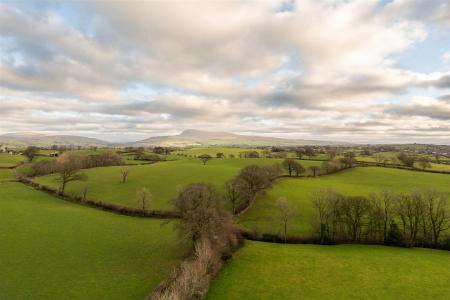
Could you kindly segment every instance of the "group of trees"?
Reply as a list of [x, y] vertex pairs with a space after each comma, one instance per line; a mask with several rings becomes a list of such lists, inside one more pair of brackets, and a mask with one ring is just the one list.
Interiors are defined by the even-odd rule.
[[312, 157], [316, 155], [316, 151], [313, 147], [309, 146], [304, 146], [306, 147], [303, 147], [295, 149], [295, 152], [299, 160], [303, 158], [303, 156], [308, 156], [310, 160]]
[[231, 256], [231, 249], [237, 246], [240, 240], [239, 231], [233, 223], [232, 216], [223, 206], [223, 197], [212, 185], [200, 183], [194, 183], [183, 188], [172, 202], [181, 219], [175, 223], [181, 236], [193, 242], [193, 255], [182, 263], [177, 272], [166, 283], [165, 288], [157, 290], [151, 299], [199, 299], [206, 291], [210, 281], [218, 272], [223, 262]]
[[296, 177], [297, 176], [298, 176], [305, 171], [305, 170], [301, 164], [294, 159], [290, 158], [286, 158], [282, 163], [283, 168], [286, 169], [290, 177], [294, 172]]
[[280, 175], [282, 171], [280, 164], [274, 164], [267, 166], [262, 166], [250, 165], [243, 168], [238, 175], [225, 183], [225, 198], [230, 204], [232, 209], [232, 213], [235, 214], [246, 208], [254, 197], [257, 192], [270, 186], [272, 181]]
[[90, 155], [82, 155], [71, 153], [66, 152], [60, 156], [57, 160], [44, 161], [38, 162], [32, 165], [31, 170], [31, 176], [36, 176], [45, 175], [53, 173], [57, 173], [60, 171], [62, 162], [66, 164], [73, 162], [73, 166], [76, 166], [80, 169], [99, 167], [121, 165], [123, 164], [122, 157], [118, 154], [114, 152], [105, 152], [100, 154]]
[[413, 168], [414, 166], [415, 161], [415, 157], [413, 155], [407, 154], [403, 152], [401, 152], [397, 155], [397, 159], [406, 166], [409, 167]]
[[240, 158], [259, 158], [260, 156], [259, 152], [255, 151], [243, 151], [245, 152], [240, 152], [239, 155]]
[[39, 148], [38, 148], [34, 146], [29, 146], [23, 151], [23, 155], [27, 158], [29, 162], [32, 162], [34, 158], [35, 157], [39, 155]]
[[448, 200], [445, 195], [432, 190], [408, 193], [395, 193], [388, 191], [369, 195], [369, 197], [355, 196], [344, 196], [332, 190], [323, 190], [314, 194], [312, 199], [316, 214], [315, 227], [322, 243], [343, 241], [356, 242], [373, 242], [411, 247], [417, 245], [438, 246], [442, 232], [450, 228], [450, 216], [447, 204]]

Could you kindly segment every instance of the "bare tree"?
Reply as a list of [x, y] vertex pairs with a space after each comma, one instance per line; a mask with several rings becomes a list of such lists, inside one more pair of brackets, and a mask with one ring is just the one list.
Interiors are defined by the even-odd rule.
[[443, 194], [439, 194], [433, 190], [429, 190], [423, 194], [423, 197], [425, 209], [424, 214], [428, 217], [432, 235], [432, 240], [433, 246], [437, 247], [441, 233], [450, 228], [450, 216], [447, 205], [448, 199]]
[[87, 180], [87, 175], [81, 172], [80, 171], [82, 164], [82, 160], [80, 156], [72, 154], [65, 153], [59, 157], [57, 163], [57, 171], [59, 174], [59, 179], [61, 182], [61, 193], [63, 194], [65, 190], [67, 183], [74, 181], [83, 181]]
[[173, 201], [176, 211], [181, 215], [181, 222], [176, 225], [183, 236], [193, 240], [194, 243], [202, 238], [205, 238], [213, 242], [222, 242], [217, 238], [228, 230], [226, 229], [232, 226], [232, 219], [230, 214], [223, 209], [223, 202], [219, 193], [209, 184], [198, 183], [191, 184], [182, 189], [178, 195]]
[[248, 187], [252, 194], [252, 196], [258, 191], [269, 186], [271, 182], [269, 177], [266, 171], [261, 167], [254, 165], [250, 165], [243, 168], [238, 175], [239, 177], [247, 183]]
[[235, 214], [237, 213], [237, 210], [240, 203], [238, 202], [242, 201], [243, 196], [242, 193], [243, 192], [242, 185], [245, 184], [241, 178], [237, 177], [234, 178], [230, 180], [228, 180], [225, 184], [225, 196], [227, 200], [231, 205], [232, 213]]
[[282, 166], [288, 171], [290, 177], [291, 175], [292, 177], [292, 173], [294, 170], [294, 166], [297, 162], [293, 159], [291, 158], [287, 158], [282, 162]]
[[125, 183], [130, 172], [130, 169], [126, 168], [124, 168], [120, 170], [120, 172], [122, 176], [122, 183]]
[[361, 234], [362, 232], [363, 218], [367, 211], [368, 207], [368, 203], [367, 199], [363, 197], [353, 196], [343, 197], [341, 202], [341, 206], [343, 218], [343, 221], [347, 228], [348, 233], [352, 242], [360, 241]]
[[282, 168], [280, 164], [279, 163], [276, 163], [266, 166], [263, 167], [267, 174], [270, 180], [273, 180], [280, 176], [282, 173]]
[[296, 152], [295, 150], [298, 159], [301, 160], [302, 158], [305, 154], [305, 149], [303, 148], [298, 148], [297, 150], [296, 148]]
[[329, 158], [329, 160], [331, 160], [335, 158], [337, 153], [337, 150], [333, 148], [327, 150], [327, 154]]
[[86, 201], [87, 197], [87, 194], [89, 190], [89, 187], [86, 183], [83, 187], [82, 191], [82, 195], [83, 201]]
[[138, 193], [138, 204], [140, 208], [144, 211], [147, 209], [148, 205], [148, 203], [150, 200], [151, 195], [148, 189], [144, 187]]
[[295, 163], [293, 166], [293, 171], [295, 172], [295, 176], [298, 177], [301, 173], [305, 172], [305, 169], [304, 168], [300, 163], [296, 162]]
[[309, 168], [313, 173], [313, 177], [316, 177], [317, 172], [321, 169], [320, 168], [319, 166], [310, 166]]
[[332, 217], [333, 213], [332, 209], [334, 201], [332, 200], [339, 196], [334, 190], [329, 189], [325, 190], [320, 190], [312, 194], [312, 201], [313, 205], [316, 210], [316, 215], [319, 228], [320, 240], [322, 244], [330, 238], [330, 227], [332, 227]]
[[284, 238], [284, 242], [288, 241], [287, 240], [288, 223], [290, 220], [295, 214], [294, 209], [287, 199], [288, 198], [282, 197], [280, 197], [276, 202], [276, 206], [278, 207], [280, 220], [283, 226]]
[[421, 197], [420, 193], [415, 193], [410, 195], [406, 194], [398, 194], [398, 206], [397, 213], [401, 220], [403, 227], [403, 233], [405, 240], [406, 246], [411, 247], [415, 245], [417, 238], [418, 233], [423, 211], [422, 197]]

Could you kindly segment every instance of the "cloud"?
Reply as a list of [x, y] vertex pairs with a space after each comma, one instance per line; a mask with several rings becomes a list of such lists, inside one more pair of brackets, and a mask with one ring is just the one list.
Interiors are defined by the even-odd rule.
[[442, 55], [442, 61], [445, 63], [450, 63], [450, 51], [446, 52]]
[[[417, 72], [403, 67], [397, 58], [422, 43], [427, 43], [428, 32], [435, 27], [450, 34], [447, 28], [449, 7], [444, 1], [393, 1], [386, 5], [376, 1], [311, 1], [295, 1], [286, 6], [282, 2], [213, 1], [200, 4], [195, 2], [141, 2], [132, 4], [114, 1], [46, 3], [43, 7], [11, 2], [0, 4], [0, 105], [0, 127], [2, 131], [37, 130], [48, 132], [63, 131], [107, 136], [125, 134], [141, 135], [174, 133], [185, 128], [199, 128], [263, 133], [302, 137], [362, 140], [369, 133], [376, 139], [409, 132], [397, 119], [410, 124], [418, 119], [427, 126], [409, 130], [423, 141], [429, 127], [430, 136], [437, 140], [435, 128], [446, 128], [444, 122], [448, 122], [447, 101], [439, 95], [448, 94], [450, 70], [430, 73]], [[415, 96], [428, 95], [430, 86], [439, 91], [430, 105], [413, 103], [404, 96], [413, 92]], [[138, 93], [129, 92], [134, 85], [142, 90]]]

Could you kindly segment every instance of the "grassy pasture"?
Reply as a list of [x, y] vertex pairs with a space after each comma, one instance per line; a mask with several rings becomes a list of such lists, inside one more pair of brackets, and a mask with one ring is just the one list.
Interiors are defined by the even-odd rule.
[[184, 154], [189, 155], [196, 156], [204, 154], [208, 154], [216, 158], [216, 154], [221, 152], [222, 153], [227, 157], [231, 154], [237, 156], [235, 157], [239, 157], [239, 153], [249, 151], [255, 151], [261, 154], [262, 150], [263, 149], [251, 148], [237, 148], [239, 147], [234, 148], [230, 147], [231, 148], [221, 147], [223, 148], [217, 147], [212, 147], [208, 148], [193, 148], [184, 150], [174, 151], [173, 154]]
[[290, 234], [307, 235], [311, 233], [311, 222], [314, 212], [311, 197], [314, 192], [323, 189], [331, 188], [345, 195], [367, 195], [373, 192], [379, 192], [385, 189], [401, 192], [409, 192], [415, 189], [425, 189], [432, 188], [450, 195], [450, 175], [429, 173], [377, 167], [367, 167], [365, 168], [355, 168], [331, 175], [313, 178], [283, 179], [276, 182], [272, 188], [257, 197], [253, 206], [240, 217], [240, 222], [248, 229], [271, 233], [280, 233], [282, 228], [278, 218], [278, 210], [275, 204], [278, 197], [286, 197], [296, 210], [298, 214], [292, 220], [289, 229]]
[[0, 299], [142, 299], [166, 277], [174, 266], [182, 259], [184, 246], [178, 242], [177, 234], [170, 225], [161, 226], [162, 221], [154, 219], [145, 219], [122, 216], [62, 201], [18, 183], [0, 183]]
[[14, 170], [10, 169], [0, 169], [0, 182], [5, 181], [13, 180], [15, 179], [15, 175]]
[[0, 155], [0, 167], [13, 167], [17, 165], [26, 160], [27, 159], [23, 156], [19, 155], [1, 154]]
[[313, 245], [289, 245], [254, 242], [247, 241], [245, 246], [237, 252], [231, 262], [222, 269], [217, 279], [213, 281], [206, 299], [216, 300], [227, 299], [385, 299], [447, 299], [450, 294], [450, 252], [430, 249], [410, 249], [380, 246], [354, 245], [325, 246]]
[[[112, 203], [133, 207], [138, 207], [137, 196], [138, 191], [143, 187], [147, 187], [152, 195], [149, 205], [150, 208], [155, 209], [170, 210], [172, 207], [170, 200], [177, 195], [177, 189], [188, 184], [196, 182], [206, 182], [214, 184], [219, 188], [222, 187], [223, 183], [237, 174], [241, 168], [249, 164], [265, 165], [283, 161], [279, 159], [234, 159], [214, 159], [210, 161], [205, 165], [198, 159], [182, 159], [174, 161], [161, 162], [149, 165], [130, 166], [126, 167], [130, 172], [126, 183], [121, 183], [121, 175], [120, 170], [124, 168], [123, 166], [88, 169], [84, 171], [88, 176], [87, 182], [73, 182], [68, 184], [67, 188], [67, 192], [76, 194], [80, 193], [86, 184], [89, 188], [88, 197]], [[48, 186], [58, 187], [57, 175], [50, 175], [37, 178], [37, 181]], [[317, 162], [302, 163], [306, 166], [313, 164], [317, 164]]]

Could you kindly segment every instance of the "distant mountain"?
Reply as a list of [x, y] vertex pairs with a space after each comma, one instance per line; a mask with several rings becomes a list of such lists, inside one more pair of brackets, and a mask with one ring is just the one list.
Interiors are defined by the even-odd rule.
[[131, 144], [133, 146], [142, 146], [146, 147], [153, 146], [191, 147], [225, 146], [239, 146], [243, 147], [248, 146], [286, 146], [309, 145], [328, 145], [347, 144], [344, 143], [314, 140], [292, 139], [275, 138], [271, 137], [253, 136], [240, 135], [227, 132], [215, 132], [189, 129], [184, 131], [180, 135], [166, 136], [157, 136], [142, 140]]
[[100, 147], [109, 145], [109, 143], [105, 141], [93, 138], [84, 137], [80, 136], [58, 135], [47, 135], [29, 132], [21, 132], [17, 133], [12, 133], [0, 135], [0, 145], [8, 147], [24, 147], [28, 146], [49, 147], [53, 145], [80, 146], [86, 147], [95, 146]]
[[110, 143], [98, 139], [79, 136], [59, 135], [47, 135], [30, 132], [23, 132], [0, 135], [0, 146], [13, 147], [25, 147], [31, 145], [41, 147], [49, 147], [53, 145], [79, 146], [86, 147], [94, 146], [98, 147], [115, 146], [119, 147], [132, 146], [142, 146], [146, 147], [157, 146], [186, 147], [234, 146], [241, 147], [270, 146], [286, 146], [309, 145], [336, 145], [345, 143], [315, 140], [291, 139], [241, 135], [227, 132], [215, 132], [189, 129], [182, 132], [181, 134], [169, 136], [158, 136], [131, 143]]

